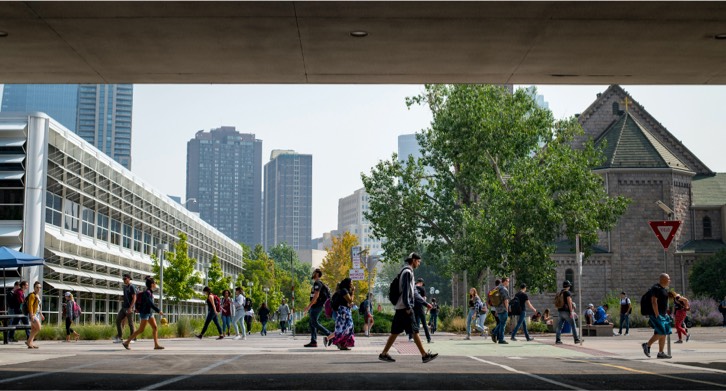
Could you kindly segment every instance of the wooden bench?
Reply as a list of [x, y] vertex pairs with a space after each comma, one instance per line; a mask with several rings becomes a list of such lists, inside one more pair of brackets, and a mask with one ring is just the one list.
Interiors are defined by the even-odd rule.
[[609, 325], [606, 324], [602, 325], [582, 325], [582, 332], [583, 336], [598, 337], [611, 337], [614, 335], [613, 331], [614, 325]]
[[9, 340], [9, 331], [28, 330], [32, 327], [28, 324], [22, 323], [23, 324], [10, 325], [15, 318], [24, 318], [27, 323], [27, 315], [0, 315], [0, 330], [3, 334], [3, 344], [8, 344]]

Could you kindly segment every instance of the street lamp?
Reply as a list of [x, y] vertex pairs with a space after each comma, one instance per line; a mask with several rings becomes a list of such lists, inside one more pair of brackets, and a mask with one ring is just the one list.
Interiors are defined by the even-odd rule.
[[168, 243], [162, 243], [157, 245], [157, 248], [159, 252], [159, 271], [160, 269], [159, 275], [160, 279], [159, 286], [159, 294], [160, 298], [159, 302], [162, 313], [164, 309], [163, 304], [163, 287], [164, 287], [163, 283], [164, 273], [163, 275], [164, 267], [164, 255], [166, 251], [168, 251]]
[[264, 287], [263, 290], [265, 293], [265, 303], [267, 306], [268, 297], [268, 293], [270, 289], [269, 287]]
[[208, 286], [208, 275], [209, 269], [211, 265], [209, 262], [203, 262], [202, 265], [205, 271], [205, 286]]

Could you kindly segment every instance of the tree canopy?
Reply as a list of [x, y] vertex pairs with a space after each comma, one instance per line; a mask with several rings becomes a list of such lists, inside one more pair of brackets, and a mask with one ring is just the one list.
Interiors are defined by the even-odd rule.
[[699, 260], [694, 264], [690, 271], [689, 279], [689, 283], [694, 293], [698, 295], [708, 296], [718, 301], [723, 300], [726, 295], [726, 279], [723, 278], [724, 270], [726, 270], [726, 250], [723, 250], [707, 258]]
[[[331, 290], [334, 290], [337, 284], [345, 278], [349, 277], [349, 273], [352, 268], [351, 249], [359, 244], [356, 236], [347, 231], [341, 237], [333, 236], [332, 240], [332, 244], [330, 248], [326, 248], [327, 254], [322, 263], [321, 268], [323, 275], [321, 279]], [[365, 279], [362, 281], [352, 281], [355, 288], [355, 298], [362, 300], [368, 292], [368, 272], [365, 264], [365, 260], [361, 259], [361, 265], [364, 270]], [[375, 279], [375, 269], [370, 279]]]
[[[194, 268], [196, 264], [196, 259], [188, 257], [188, 247], [186, 234], [180, 232], [178, 235], [179, 239], [175, 245], [175, 252], [164, 252], [164, 258], [170, 266], [164, 267], [164, 295], [174, 303], [195, 297], [196, 293], [194, 287], [202, 282], [201, 278]], [[158, 259], [152, 254], [152, 270], [158, 280], [160, 271]]]
[[399, 260], [412, 249], [425, 247], [432, 262], [448, 273], [467, 270], [481, 281], [487, 269], [499, 275], [514, 275], [535, 289], [554, 288], [555, 264], [551, 257], [557, 239], [574, 238], [579, 232], [586, 252], [598, 240], [598, 231], [610, 230], [629, 204], [626, 198], [607, 196], [601, 176], [591, 171], [602, 162], [603, 156], [590, 140], [573, 149], [575, 137], [584, 134], [576, 118], [555, 120], [549, 110], [538, 107], [531, 96], [522, 89], [511, 93], [500, 87], [485, 85], [427, 85], [423, 94], [408, 99], [407, 104], [427, 104], [434, 115], [431, 127], [416, 135], [423, 157], [401, 160], [394, 154], [390, 160], [379, 162], [368, 175], [362, 174], [364, 185], [370, 196], [366, 218], [371, 221], [375, 236], [387, 238], [383, 245], [388, 260]]

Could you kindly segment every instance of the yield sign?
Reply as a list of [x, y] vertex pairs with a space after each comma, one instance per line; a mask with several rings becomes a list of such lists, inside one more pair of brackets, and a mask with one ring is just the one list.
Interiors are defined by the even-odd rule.
[[681, 221], [673, 220], [671, 221], [649, 221], [649, 224], [653, 231], [665, 250], [667, 250], [675, 235], [678, 230], [679, 226], [681, 225]]

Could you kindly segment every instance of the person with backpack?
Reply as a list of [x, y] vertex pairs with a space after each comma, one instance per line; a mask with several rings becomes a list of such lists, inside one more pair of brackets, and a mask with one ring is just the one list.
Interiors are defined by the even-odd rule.
[[231, 330], [231, 326], [232, 314], [234, 310], [232, 303], [231, 294], [229, 290], [225, 289], [223, 292], [223, 296], [220, 301], [221, 307], [222, 328], [223, 334], [226, 333], [226, 336], [230, 336]]
[[[232, 321], [233, 326], [234, 325], [237, 335], [233, 338], [237, 340], [241, 339], [246, 340], [247, 331], [246, 330], [244, 319], [246, 316], [245, 305], [246, 307], [246, 299], [244, 295], [241, 287], [236, 287], [235, 290], [236, 295], [233, 302], [234, 314]], [[240, 334], [238, 323], [242, 328], [242, 333]], [[250, 305], [251, 308], [251, 302]]]
[[686, 342], [688, 342], [690, 338], [687, 328], [684, 327], [684, 322], [687, 316], [687, 313], [690, 309], [689, 300], [683, 296], [672, 291], [668, 295], [672, 298], [674, 305], [674, 324], [676, 328], [678, 336], [678, 340], [674, 343], [683, 343], [682, 337], [685, 336], [686, 338]]
[[[28, 281], [22, 281], [18, 282], [16, 281], [13, 288], [8, 298], [8, 315], [25, 315], [22, 310], [25, 299], [25, 293], [28, 289]], [[10, 323], [13, 327], [20, 324], [30, 325], [28, 317], [14, 317]], [[10, 330], [8, 336], [10, 341], [17, 342], [15, 338], [15, 330]], [[26, 340], [30, 337], [30, 330], [25, 328]]]
[[499, 285], [500, 285], [502, 280], [496, 279], [494, 283], [494, 288], [487, 293], [486, 298], [486, 303], [495, 321], [495, 326], [491, 333], [491, 337], [493, 342], [497, 343], [497, 334], [493, 331], [497, 330], [500, 322], [496, 312], [495, 306], [492, 302], [491, 294], [497, 294]]
[[370, 337], [370, 332], [374, 323], [373, 310], [372, 301], [373, 297], [372, 293], [368, 293], [367, 297], [361, 304], [359, 308], [359, 314], [364, 318], [363, 330], [366, 337]]
[[517, 323], [513, 330], [510, 338], [512, 341], [516, 341], [516, 334], [521, 326], [527, 342], [535, 339], [529, 336], [526, 320], [527, 315], [525, 306], [529, 306], [533, 313], [537, 313], [537, 310], [532, 305], [526, 292], [528, 287], [525, 283], [521, 283], [519, 292], [516, 293], [510, 304], [512, 315], [518, 317]]
[[422, 357], [422, 362], [427, 363], [435, 359], [439, 354], [425, 351], [420, 338], [418, 327], [415, 320], [413, 311], [414, 303], [414, 270], [420, 266], [421, 262], [421, 257], [415, 253], [411, 253], [405, 260], [406, 264], [401, 270], [398, 275], [392, 282], [389, 288], [389, 299], [394, 306], [395, 312], [393, 320], [391, 324], [391, 333], [383, 350], [379, 355], [379, 360], [386, 362], [396, 362], [388, 353], [400, 333], [405, 332], [409, 334], [413, 334], [413, 339]]
[[44, 317], [41, 311], [41, 304], [40, 295], [42, 284], [37, 280], [34, 284], [33, 290], [26, 299], [24, 305], [25, 312], [30, 320], [31, 326], [30, 334], [26, 343], [29, 349], [37, 349], [38, 347], [34, 343], [35, 338], [41, 330], [41, 322], [44, 321]]
[[267, 335], [267, 331], [266, 327], [269, 320], [269, 317], [270, 311], [267, 306], [267, 303], [263, 302], [258, 310], [258, 315], [262, 326], [261, 330], [261, 334], [262, 336], [266, 336]]
[[[432, 307], [426, 300], [426, 292], [424, 287], [425, 285], [423, 278], [418, 278], [415, 285], [414, 300], [414, 314], [417, 327], [422, 327], [427, 339], [427, 343], [432, 343], [431, 337], [426, 320], [426, 316], [425, 312]], [[409, 341], [412, 341], [412, 335], [409, 334]], [[425, 306], [427, 310], [423, 310]]]
[[659, 351], [656, 358], [663, 359], [673, 358], [664, 352], [665, 341], [667, 335], [671, 334], [671, 329], [670, 320], [667, 316], [667, 310], [669, 298], [668, 295], [668, 288], [670, 281], [669, 274], [663, 273], [659, 277], [659, 282], [651, 287], [641, 299], [641, 315], [649, 315], [649, 325], [654, 329], [654, 334], [647, 342], [642, 344], [643, 351], [646, 356], [650, 357], [651, 346], [658, 340]]
[[279, 319], [279, 324], [281, 331], [280, 333], [281, 335], [286, 333], [287, 327], [289, 321], [290, 315], [290, 309], [287, 303], [285, 298], [283, 298], [280, 306], [279, 306], [277, 311]]
[[324, 340], [327, 346], [335, 344], [341, 350], [350, 350], [350, 348], [355, 346], [354, 329], [353, 317], [351, 311], [355, 289], [350, 278], [345, 278], [339, 283], [339, 287], [331, 300], [333, 308], [337, 313], [335, 324], [335, 330], [332, 338], [326, 337]]
[[114, 343], [118, 343], [122, 342], [123, 322], [126, 321], [130, 329], [130, 334], [135, 333], [134, 320], [134, 309], [136, 305], [137, 290], [131, 283], [132, 279], [130, 274], [123, 274], [122, 299], [122, 304], [116, 318], [117, 335], [114, 340]]
[[139, 313], [140, 325], [138, 329], [128, 337], [129, 338], [121, 343], [126, 350], [130, 350], [130, 344], [137, 336], [142, 334], [147, 324], [152, 328], [152, 332], [154, 343], [154, 350], [162, 350], [165, 348], [159, 344], [158, 335], [158, 329], [156, 321], [152, 313], [152, 309], [161, 315], [165, 315], [154, 303], [153, 291], [157, 289], [157, 284], [153, 278], [148, 275], [145, 279], [145, 283], [146, 289], [142, 292], [138, 293], [135, 302], [135, 310]]
[[80, 335], [75, 331], [71, 327], [72, 322], [80, 317], [80, 312], [78, 306], [70, 292], [65, 292], [65, 297], [66, 303], [63, 307], [62, 315], [65, 320], [66, 334], [66, 342], [70, 342], [71, 334], [73, 334], [75, 342], [79, 340]]
[[493, 333], [493, 341], [497, 342], [500, 344], [509, 344], [505, 339], [504, 334], [508, 316], [509, 296], [508, 286], [509, 286], [509, 277], [502, 277], [500, 285], [488, 294], [489, 298], [496, 310], [496, 313], [499, 320]]
[[559, 314], [559, 318], [556, 330], [556, 344], [562, 344], [561, 337], [562, 329], [567, 322], [571, 328], [575, 344], [581, 343], [582, 341], [578, 336], [577, 329], [575, 325], [576, 312], [572, 297], [570, 290], [572, 286], [571, 281], [565, 280], [562, 285], [562, 290], [556, 295], [554, 303], [558, 310]]
[[218, 296], [212, 293], [211, 289], [207, 286], [203, 287], [203, 291], [206, 295], [207, 315], [203, 328], [200, 334], [195, 337], [201, 340], [206, 332], [208, 327], [211, 322], [213, 322], [218, 330], [219, 334], [217, 339], [220, 340], [224, 338], [224, 334], [219, 322], [218, 316], [221, 311], [221, 302]]
[[326, 336], [331, 335], [331, 332], [319, 323], [319, 317], [322, 311], [326, 301], [330, 298], [330, 293], [328, 288], [320, 279], [322, 276], [322, 271], [318, 268], [313, 271], [312, 276], [313, 282], [310, 294], [310, 303], [304, 308], [303, 312], [309, 312], [309, 326], [311, 334], [311, 341], [303, 347], [317, 347], [317, 332], [320, 331], [322, 335]]
[[625, 336], [629, 336], [630, 320], [630, 315], [632, 312], [632, 304], [630, 299], [623, 290], [620, 294], [620, 323], [619, 330], [617, 335], [622, 335], [623, 326], [625, 326]]
[[438, 313], [440, 308], [436, 298], [432, 298], [431, 303], [432, 306], [429, 312], [430, 316], [429, 321], [432, 336], [436, 332], [437, 328]]
[[467, 334], [464, 340], [470, 340], [471, 336], [471, 324], [476, 321], [476, 327], [483, 337], [484, 335], [483, 323], [479, 322], [482, 312], [485, 316], [488, 311], [486, 306], [481, 299], [478, 294], [476, 288], [472, 287], [469, 291], [469, 297], [468, 306], [469, 310], [467, 315], [466, 328]]

